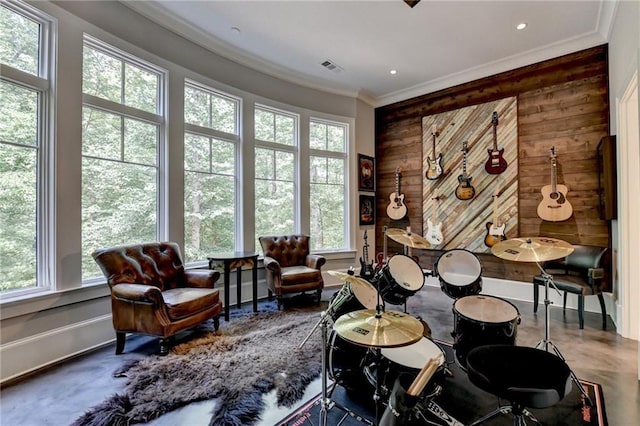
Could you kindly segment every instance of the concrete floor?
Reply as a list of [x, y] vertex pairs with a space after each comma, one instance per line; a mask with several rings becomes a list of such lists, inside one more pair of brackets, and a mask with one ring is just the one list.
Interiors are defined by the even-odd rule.
[[[157, 349], [156, 340], [141, 336], [129, 336], [124, 355], [115, 356], [113, 345], [69, 361], [2, 389], [0, 401], [0, 424], [4, 426], [19, 426], [68, 425], [86, 410], [102, 401], [107, 397], [121, 390], [124, 380], [112, 378], [113, 371], [127, 360], [146, 356]], [[579, 330], [577, 322], [577, 312], [569, 309], [564, 316], [561, 307], [552, 306], [550, 312], [550, 340], [556, 345], [578, 377], [602, 384], [607, 416], [610, 426], [640, 425], [640, 385], [637, 378], [637, 342], [618, 336], [610, 320], [607, 330], [601, 330], [601, 315], [585, 312], [585, 329]], [[410, 297], [407, 302], [407, 312], [420, 317], [430, 326], [434, 338], [452, 342], [451, 332], [453, 328], [453, 300], [444, 295], [437, 287], [425, 286], [417, 296]], [[526, 302], [512, 301], [519, 311], [521, 322], [517, 330], [517, 345], [534, 347], [545, 335], [544, 307], [540, 307], [537, 315], [533, 315], [533, 304]], [[177, 415], [168, 414], [152, 423], [156, 425], [170, 425], [195, 424], [210, 418], [209, 413], [213, 405], [206, 404], [191, 404], [189, 409]], [[335, 289], [326, 289], [322, 299], [328, 299]]]

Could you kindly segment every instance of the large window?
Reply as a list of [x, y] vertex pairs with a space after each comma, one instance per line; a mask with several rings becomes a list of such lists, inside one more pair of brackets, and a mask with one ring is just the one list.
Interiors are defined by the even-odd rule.
[[188, 80], [185, 86], [184, 108], [185, 126], [184, 149], [184, 215], [185, 237], [185, 260], [189, 262], [204, 260], [214, 251], [233, 251], [236, 247], [236, 192], [237, 185], [236, 177], [239, 136], [239, 117], [240, 101], [236, 98], [217, 92]]
[[255, 223], [256, 247], [261, 248], [256, 238], [262, 235], [278, 235], [294, 233], [297, 229], [296, 206], [296, 168], [298, 149], [298, 119], [297, 115], [261, 106], [256, 106], [254, 115], [255, 127]]
[[49, 127], [50, 101], [52, 89], [50, 69], [53, 57], [50, 34], [53, 30], [53, 23], [49, 18], [21, 3], [1, 3], [0, 8], [0, 62], [2, 66], [0, 77], [0, 268], [2, 275], [0, 283], [0, 293], [27, 291], [51, 287], [50, 268], [45, 264], [51, 240], [50, 209], [48, 185], [51, 181], [50, 154], [53, 150]]
[[311, 250], [338, 250], [347, 248], [347, 237], [348, 221], [346, 216], [348, 195], [347, 178], [347, 141], [348, 127], [344, 124], [327, 122], [313, 118], [310, 123], [310, 224]]
[[85, 40], [83, 55], [82, 173], [82, 275], [84, 279], [102, 275], [90, 255], [97, 247], [156, 240], [160, 238], [162, 187], [160, 177], [160, 157], [164, 131], [164, 73], [154, 66], [87, 36]]

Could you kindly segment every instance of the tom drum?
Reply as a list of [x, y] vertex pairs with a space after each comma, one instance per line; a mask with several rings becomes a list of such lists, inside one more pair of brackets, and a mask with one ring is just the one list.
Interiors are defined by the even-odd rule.
[[477, 257], [472, 253], [463, 249], [453, 249], [444, 253], [439, 257], [434, 265], [434, 272], [439, 278], [442, 291], [448, 296], [454, 299], [480, 293], [482, 289], [482, 278], [481, 280], [482, 269], [481, 265]]
[[377, 283], [382, 299], [390, 304], [399, 305], [404, 303], [408, 297], [413, 295], [424, 286], [425, 278], [422, 269], [415, 260], [408, 256], [400, 254], [396, 254], [390, 258], [387, 263], [377, 274], [374, 278], [374, 282]]

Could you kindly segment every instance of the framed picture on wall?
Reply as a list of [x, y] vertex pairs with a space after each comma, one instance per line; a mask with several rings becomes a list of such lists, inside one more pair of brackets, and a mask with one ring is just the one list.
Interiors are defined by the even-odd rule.
[[359, 221], [360, 225], [373, 225], [375, 221], [375, 197], [371, 195], [359, 195]]
[[366, 191], [375, 192], [375, 158], [367, 156], [362, 154], [358, 154], [358, 189], [361, 191]]

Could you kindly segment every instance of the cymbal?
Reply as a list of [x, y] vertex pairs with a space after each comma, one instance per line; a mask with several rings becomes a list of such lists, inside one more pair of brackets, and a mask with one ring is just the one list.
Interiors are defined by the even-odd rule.
[[493, 246], [491, 250], [494, 255], [502, 259], [520, 262], [541, 262], [563, 258], [575, 251], [571, 244], [562, 240], [546, 237], [522, 237], [520, 238], [514, 238], [505, 240]]
[[424, 326], [418, 319], [402, 312], [396, 311], [381, 312], [379, 317], [376, 316], [377, 311], [373, 309], [365, 309], [344, 314], [335, 322], [334, 327], [339, 336], [350, 342], [360, 345], [374, 347], [388, 348], [406, 346], [416, 342], [423, 338]]
[[386, 235], [393, 240], [401, 244], [412, 248], [421, 249], [427, 249], [431, 248], [430, 243], [425, 239], [419, 235], [414, 233], [409, 233], [401, 229], [395, 228], [390, 228], [386, 230]]
[[329, 270], [327, 274], [334, 276], [338, 278], [342, 281], [349, 282], [350, 284], [354, 284], [358, 285], [360, 284], [367, 285], [368, 287], [369, 283], [365, 279], [346, 273], [342, 272]]

